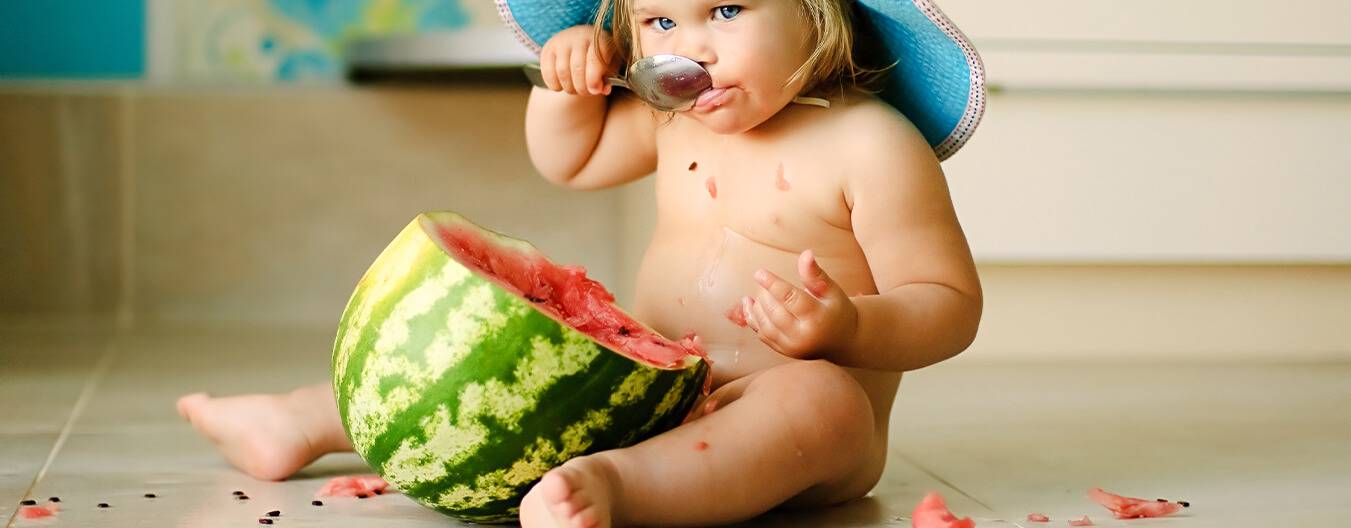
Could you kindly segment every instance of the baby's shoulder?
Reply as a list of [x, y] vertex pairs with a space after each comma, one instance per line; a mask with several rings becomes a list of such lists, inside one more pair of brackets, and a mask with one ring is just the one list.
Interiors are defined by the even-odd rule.
[[872, 160], [880, 154], [909, 155], [931, 153], [931, 148], [921, 133], [908, 118], [893, 107], [873, 96], [867, 95], [852, 95], [842, 100], [838, 100], [832, 107], [833, 112], [822, 129], [837, 147], [860, 156], [862, 160]]
[[844, 186], [854, 192], [866, 189], [876, 190], [927, 184], [933, 177], [941, 178], [941, 169], [932, 147], [913, 123], [893, 107], [874, 97], [860, 95], [845, 100], [823, 128], [833, 159], [838, 159]]

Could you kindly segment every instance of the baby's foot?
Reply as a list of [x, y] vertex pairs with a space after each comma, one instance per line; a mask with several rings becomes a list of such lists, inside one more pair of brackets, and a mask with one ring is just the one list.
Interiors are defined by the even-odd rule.
[[291, 475], [324, 453], [316, 449], [301, 426], [304, 422], [286, 395], [248, 395], [231, 397], [213, 398], [203, 392], [182, 396], [177, 402], [178, 413], [193, 424], [197, 431], [209, 439], [232, 465], [253, 477], [265, 480], [281, 480]]
[[614, 474], [608, 463], [593, 456], [574, 459], [547, 473], [527, 494], [521, 503], [520, 518], [522, 528], [607, 528], [611, 526], [612, 516], [611, 500], [613, 493]]

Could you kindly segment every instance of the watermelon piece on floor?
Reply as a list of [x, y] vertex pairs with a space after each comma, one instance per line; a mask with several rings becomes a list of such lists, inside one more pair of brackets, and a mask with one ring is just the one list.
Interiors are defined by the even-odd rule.
[[320, 497], [356, 497], [360, 495], [375, 495], [397, 490], [390, 490], [388, 482], [376, 475], [363, 475], [361, 476], [345, 476], [335, 477], [326, 482], [316, 495]]
[[1034, 522], [1045, 523], [1050, 521], [1049, 517], [1043, 514], [1035, 513], [1029, 513], [1025, 519], [1030, 522]]
[[1088, 516], [1084, 515], [1080, 519], [1074, 520], [1069, 520], [1069, 525], [1077, 527], [1094, 526], [1094, 523], [1090, 520]]
[[549, 470], [574, 457], [630, 445], [679, 425], [711, 379], [709, 365], [693, 335], [672, 341], [621, 310], [604, 286], [586, 276], [584, 268], [556, 265], [529, 243], [486, 230], [451, 212], [419, 214], [383, 251], [360, 280], [342, 316], [335, 341], [332, 365], [335, 395], [343, 425], [357, 453], [388, 482], [423, 505], [462, 520], [474, 522], [507, 522], [516, 519], [523, 494]]
[[953, 513], [949, 511], [942, 496], [937, 492], [930, 492], [917, 506], [912, 515], [912, 528], [974, 528], [976, 523], [969, 517], [958, 519]]
[[18, 512], [21, 517], [25, 519], [36, 519], [54, 516], [57, 509], [54, 505], [49, 506], [22, 506]]
[[1088, 495], [1090, 499], [1104, 506], [1120, 519], [1158, 517], [1169, 515], [1182, 509], [1183, 505], [1174, 502], [1159, 500], [1148, 500], [1121, 496], [1098, 488], [1088, 489]]

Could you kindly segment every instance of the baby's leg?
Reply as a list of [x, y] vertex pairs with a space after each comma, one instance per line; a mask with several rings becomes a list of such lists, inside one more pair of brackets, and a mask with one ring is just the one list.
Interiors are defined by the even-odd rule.
[[278, 480], [286, 478], [326, 453], [353, 450], [343, 430], [331, 386], [327, 383], [319, 383], [284, 394], [262, 394], [215, 398], [201, 392], [181, 397], [177, 403], [178, 412], [214, 444], [232, 465], [257, 479]]
[[[733, 522], [750, 518], [796, 497], [810, 496], [812, 503], [840, 502], [866, 493], [881, 471], [873, 467], [874, 417], [865, 391], [846, 371], [830, 363], [817, 361], [785, 364], [719, 389], [709, 397], [721, 405], [710, 413], [635, 446], [577, 458], [550, 472], [526, 495], [521, 508], [522, 526], [564, 526], [575, 528], [615, 525], [701, 525]], [[718, 399], [742, 390], [739, 398], [727, 403]]]

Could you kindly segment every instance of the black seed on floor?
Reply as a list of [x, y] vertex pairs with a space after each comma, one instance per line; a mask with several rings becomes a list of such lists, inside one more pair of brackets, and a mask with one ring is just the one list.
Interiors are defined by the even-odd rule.
[[28, 506], [36, 505], [36, 501], [31, 499], [29, 500], [25, 500], [21, 501], [21, 505]]
[[266, 516], [271, 517], [279, 517], [282, 513], [278, 510], [274, 510], [267, 513]]
[[382, 495], [384, 491], [376, 489], [378, 490], [374, 490], [374, 493], [377, 495]]
[[360, 493], [355, 496], [360, 499], [364, 499], [368, 497], [368, 495], [364, 493]]
[[1185, 508], [1189, 508], [1191, 504], [1187, 501], [1178, 501], [1179, 504]]
[[111, 506], [107, 503], [98, 503], [97, 506], [99, 508], [108, 508]]
[[152, 493], [148, 493], [144, 494], [145, 499], [146, 498], [149, 498], [154, 499], [152, 498], [157, 498], [156, 494]]
[[50, 502], [61, 502], [60, 498], [58, 497], [51, 497], [47, 500]]
[[251, 498], [246, 495], [242, 495], [237, 497], [238, 500], [248, 500]]
[[265, 518], [261, 518], [258, 520], [259, 524], [269, 525], [273, 524], [273, 520]]
[[233, 491], [232, 494], [236, 496], [242, 496], [246, 494], [242, 491], [240, 491], [236, 490], [238, 491]]
[[1169, 502], [1165, 499], [1159, 498], [1155, 500], [1158, 502]]
[[310, 503], [314, 506], [322, 506], [323, 504], [323, 502], [319, 500], [314, 500]]

